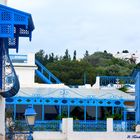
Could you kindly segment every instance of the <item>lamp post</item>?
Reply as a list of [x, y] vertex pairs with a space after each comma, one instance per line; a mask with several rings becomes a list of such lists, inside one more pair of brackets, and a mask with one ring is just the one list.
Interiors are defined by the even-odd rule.
[[33, 140], [33, 136], [32, 135], [33, 131], [33, 127], [35, 123], [35, 118], [37, 114], [33, 108], [32, 106], [28, 106], [28, 107], [25, 111], [25, 115], [24, 113], [26, 121], [28, 126], [30, 130], [30, 135], [28, 136], [28, 140]]

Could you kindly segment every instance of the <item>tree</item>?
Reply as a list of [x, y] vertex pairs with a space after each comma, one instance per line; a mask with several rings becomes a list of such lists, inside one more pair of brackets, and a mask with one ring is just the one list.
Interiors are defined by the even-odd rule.
[[50, 53], [52, 54], [49, 54], [49, 62], [54, 62], [54, 53]]
[[73, 59], [74, 60], [76, 60], [76, 50], [74, 50]]
[[45, 53], [44, 50], [40, 49], [42, 50], [39, 50], [39, 52], [35, 53], [35, 58], [42, 63], [44, 63], [44, 57]]
[[127, 50], [123, 50], [122, 53], [129, 53], [129, 51]]
[[85, 55], [84, 53], [84, 57], [88, 57], [89, 55], [88, 51], [86, 49]]
[[68, 50], [69, 49], [66, 49], [65, 54], [63, 57], [64, 60], [71, 60]]

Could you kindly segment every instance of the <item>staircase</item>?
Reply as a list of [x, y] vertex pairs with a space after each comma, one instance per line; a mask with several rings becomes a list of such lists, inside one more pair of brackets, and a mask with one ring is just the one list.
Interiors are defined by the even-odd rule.
[[45, 67], [37, 60], [35, 60], [35, 64], [39, 67], [37, 68], [39, 69], [35, 70], [35, 74], [44, 82], [48, 84], [60, 84], [61, 83], [59, 79], [55, 76]]

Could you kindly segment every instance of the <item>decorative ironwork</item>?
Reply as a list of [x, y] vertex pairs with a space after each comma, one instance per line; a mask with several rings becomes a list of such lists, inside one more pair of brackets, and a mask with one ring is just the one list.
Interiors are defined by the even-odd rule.
[[73, 125], [74, 132], [75, 131], [89, 131], [87, 132], [94, 131], [98, 131], [98, 132], [102, 131], [106, 131], [106, 121], [100, 121], [102, 120], [98, 121], [91, 121], [87, 120], [89, 121], [84, 121], [74, 120]]
[[11, 100], [7, 99], [6, 102], [6, 104], [32, 104], [36, 105], [34, 104], [43, 105], [69, 105], [73, 106], [71, 105], [78, 106], [76, 105], [81, 106], [107, 106], [113, 107], [111, 106], [118, 107], [126, 107], [124, 103], [126, 101], [124, 100], [118, 100], [112, 99], [114, 100], [109, 99], [111, 100], [103, 99], [92, 99], [86, 98], [88, 99], [78, 98], [55, 98], [39, 97], [13, 97], [15, 98], [10, 98], [14, 100]]
[[113, 123], [113, 130], [117, 132], [126, 131], [127, 132], [131, 132], [135, 131], [135, 125], [136, 127], [135, 122], [135, 120], [130, 120], [124, 121], [118, 120], [114, 120]]

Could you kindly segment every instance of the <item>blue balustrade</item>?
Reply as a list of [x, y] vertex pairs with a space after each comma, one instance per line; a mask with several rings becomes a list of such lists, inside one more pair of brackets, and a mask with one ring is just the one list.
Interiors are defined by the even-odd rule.
[[111, 86], [119, 84], [135, 84], [135, 82], [134, 77], [128, 76], [100, 76], [100, 86], [105, 86], [110, 85]]
[[104, 121], [101, 120], [97, 121], [93, 120], [83, 121], [79, 120], [81, 121], [77, 120], [74, 120], [73, 123], [73, 127], [74, 131], [88, 131], [88, 132], [92, 131], [90, 132], [94, 131], [98, 131], [98, 132], [102, 131], [106, 131], [106, 121], [102, 120]]
[[62, 82], [54, 75], [45, 67], [37, 60], [35, 60], [35, 64], [39, 67], [37, 68], [39, 69], [35, 70], [36, 75], [43, 80], [43, 82], [50, 84], [54, 83], [59, 84]]
[[27, 63], [27, 55], [22, 55], [10, 54], [10, 58], [13, 64], [14, 63]]
[[37, 131], [61, 131], [62, 121], [60, 120], [49, 120], [45, 121], [36, 121], [35, 127], [34, 130]]
[[135, 125], [136, 127], [135, 122], [135, 120], [130, 120], [124, 121], [118, 120], [114, 120], [113, 123], [113, 130], [116, 132], [123, 132], [121, 131], [130, 132], [134, 132], [135, 130]]
[[[61, 129], [62, 124], [62, 120], [47, 120], [45, 121], [37, 121], [35, 122], [34, 131], [61, 131], [62, 127]], [[26, 122], [24, 121], [14, 121], [16, 122], [16, 126], [17, 126], [19, 132], [20, 128], [21, 128], [22, 131], [28, 131], [28, 127]]]

